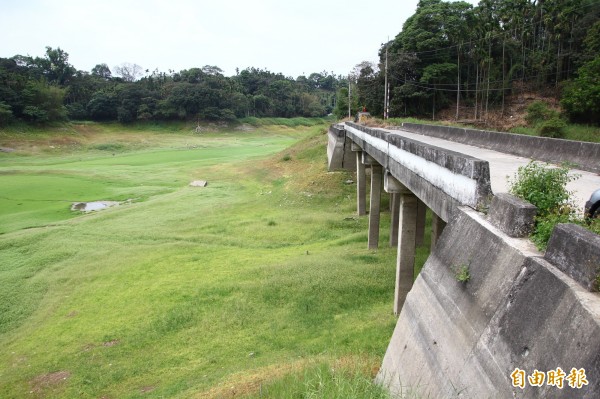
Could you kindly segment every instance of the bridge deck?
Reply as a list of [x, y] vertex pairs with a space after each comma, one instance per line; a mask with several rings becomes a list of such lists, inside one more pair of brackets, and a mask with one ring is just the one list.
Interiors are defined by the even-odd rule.
[[[408, 132], [401, 129], [379, 129], [390, 133], [399, 135], [407, 138], [472, 156], [489, 162], [490, 166], [490, 176], [492, 189], [493, 193], [508, 192], [507, 176], [513, 177], [519, 167], [527, 164], [531, 159], [491, 150], [419, 134]], [[567, 189], [573, 192], [573, 196], [577, 205], [582, 209], [593, 191], [600, 188], [600, 175], [590, 172], [574, 169], [571, 172], [580, 175], [579, 179], [569, 183]]]

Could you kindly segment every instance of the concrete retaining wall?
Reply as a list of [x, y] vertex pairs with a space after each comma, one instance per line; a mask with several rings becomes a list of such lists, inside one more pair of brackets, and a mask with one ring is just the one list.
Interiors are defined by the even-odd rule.
[[[527, 239], [511, 238], [489, 222], [486, 216], [465, 207], [458, 207], [407, 297], [376, 380], [386, 385], [395, 393], [410, 394], [425, 398], [546, 398], [600, 398], [600, 294], [590, 292], [542, 257]], [[546, 373], [559, 367], [569, 376], [572, 368], [584, 369], [588, 383], [579, 389], [571, 388], [565, 378], [563, 390], [545, 383], [539, 388], [526, 381], [523, 389], [512, 385], [511, 373], [518, 368], [530, 376], [536, 370]], [[456, 272], [462, 267], [468, 267], [470, 278], [467, 282], [457, 281]], [[600, 258], [593, 258], [592, 262], [600, 263]]]
[[575, 164], [577, 169], [595, 172], [600, 172], [600, 143], [591, 143], [507, 133], [453, 127], [408, 123], [403, 123], [402, 128], [408, 131], [485, 148], [552, 163], [561, 163], [567, 161]]

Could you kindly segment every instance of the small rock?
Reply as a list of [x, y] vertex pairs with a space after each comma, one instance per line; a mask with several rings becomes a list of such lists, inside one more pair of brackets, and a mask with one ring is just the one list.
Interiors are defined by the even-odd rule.
[[348, 180], [347, 181], [346, 179], [345, 184], [349, 185], [354, 183], [354, 181], [350, 179]]
[[248, 357], [253, 358], [251, 357], [255, 357], [255, 352], [250, 352], [248, 355]]
[[189, 186], [196, 187], [206, 187], [208, 183], [207, 182], [207, 181], [202, 180], [198, 180], [196, 181], [192, 181], [189, 185]]

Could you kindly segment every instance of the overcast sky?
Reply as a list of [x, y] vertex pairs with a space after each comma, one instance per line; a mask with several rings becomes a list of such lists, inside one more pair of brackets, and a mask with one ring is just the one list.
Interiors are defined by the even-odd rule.
[[[380, 45], [400, 32], [404, 21], [414, 13], [418, 0], [302, 0], [142, 0], [0, 0], [0, 57], [8, 58], [17, 55], [44, 56], [46, 46], [59, 47], [69, 54], [69, 62], [79, 70], [90, 71], [96, 64], [105, 63], [111, 68], [125, 62], [138, 64], [146, 69], [164, 72], [213, 65], [220, 67], [227, 76], [235, 75], [235, 68], [258, 67], [293, 77], [324, 71], [345, 75], [360, 61], [376, 61]], [[477, 0], [467, 0], [474, 5]]]

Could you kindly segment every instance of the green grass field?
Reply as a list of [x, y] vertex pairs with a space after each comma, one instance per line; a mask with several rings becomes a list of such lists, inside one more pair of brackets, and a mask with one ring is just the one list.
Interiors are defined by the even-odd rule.
[[[164, 398], [283, 397], [384, 397], [379, 388], [368, 383], [378, 368], [396, 321], [392, 313], [396, 250], [388, 247], [389, 214], [383, 213], [379, 251], [367, 251], [367, 219], [355, 217], [354, 185], [343, 184], [352, 174], [326, 171], [326, 124], [258, 125], [253, 131], [222, 130], [197, 135], [183, 128], [123, 129], [113, 125], [83, 125], [52, 132], [0, 132], [0, 146], [17, 150], [0, 156], [0, 398]], [[132, 203], [84, 215], [70, 211], [71, 201], [128, 200]], [[188, 187], [191, 180], [208, 180], [206, 188]], [[319, 389], [328, 380], [340, 390]], [[366, 392], [352, 396], [348, 392]]]

